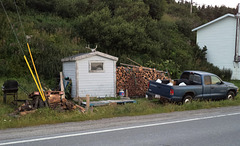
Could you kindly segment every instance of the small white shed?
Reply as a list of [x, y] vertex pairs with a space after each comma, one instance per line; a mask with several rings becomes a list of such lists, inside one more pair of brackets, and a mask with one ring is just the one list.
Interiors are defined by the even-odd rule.
[[238, 38], [240, 37], [236, 32], [239, 31], [239, 27], [237, 24], [237, 20], [238, 22], [240, 17], [232, 14], [226, 14], [216, 19], [198, 27], [193, 29], [192, 31], [196, 31], [197, 33], [197, 43], [202, 49], [205, 45], [207, 48], [207, 55], [206, 55], [208, 62], [209, 62], [222, 69], [224, 68], [227, 69], [231, 69], [233, 73], [232, 75], [232, 79], [236, 79], [240, 80], [240, 67], [239, 50], [239, 46], [238, 44], [240, 43]]
[[91, 98], [92, 97], [115, 97], [116, 95], [116, 63], [118, 60], [118, 58], [98, 51], [94, 51], [96, 52], [78, 54], [73, 56], [61, 59], [61, 60], [63, 64], [63, 73], [64, 77], [69, 77], [72, 81], [72, 97], [86, 97], [86, 94], [89, 94]]

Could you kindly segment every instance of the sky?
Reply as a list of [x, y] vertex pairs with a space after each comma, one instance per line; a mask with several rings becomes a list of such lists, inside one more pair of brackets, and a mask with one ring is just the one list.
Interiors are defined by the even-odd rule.
[[[196, 4], [200, 5], [204, 5], [203, 4], [207, 5], [211, 5], [213, 6], [217, 5], [218, 6], [225, 5], [227, 7], [236, 8], [238, 3], [240, 3], [240, 0], [193, 0], [195, 6]], [[184, 0], [189, 2], [192, 0]], [[176, 0], [178, 1], [180, 0]]]

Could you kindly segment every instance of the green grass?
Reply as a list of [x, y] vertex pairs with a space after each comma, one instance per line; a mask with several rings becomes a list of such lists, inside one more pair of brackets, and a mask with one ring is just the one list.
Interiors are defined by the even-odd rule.
[[233, 80], [229, 82], [233, 83], [240, 88], [240, 80]]
[[[128, 104], [122, 105], [114, 105], [98, 107], [93, 108], [93, 111], [83, 114], [77, 110], [73, 111], [69, 111], [61, 112], [53, 110], [46, 108], [39, 109], [34, 113], [23, 116], [9, 116], [9, 114], [13, 112], [17, 108], [10, 104], [3, 104], [1, 100], [0, 105], [0, 129], [12, 128], [21, 127], [32, 126], [46, 124], [51, 124], [67, 122], [72, 122], [88, 120], [95, 120], [104, 118], [108, 118], [124, 116], [131, 116], [142, 115], [162, 113], [167, 113], [177, 111], [193, 110], [202, 109], [221, 107], [232, 106], [236, 106], [240, 105], [240, 94], [235, 97], [235, 100], [205, 101], [193, 101], [192, 103], [183, 105], [173, 104], [166, 104], [164, 105], [155, 100], [150, 101], [144, 98], [140, 99], [136, 99], [137, 103]], [[240, 86], [240, 81], [232, 81], [235, 85]]]

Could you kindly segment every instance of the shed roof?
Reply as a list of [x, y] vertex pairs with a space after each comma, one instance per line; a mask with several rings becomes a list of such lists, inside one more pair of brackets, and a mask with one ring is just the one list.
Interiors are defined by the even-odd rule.
[[218, 18], [211, 21], [200, 26], [193, 29], [192, 30], [192, 31], [196, 31], [205, 27], [219, 21], [226, 18], [226, 17], [230, 17], [235, 18], [235, 15], [231, 14], [227, 13], [229, 14], [222, 15], [224, 16], [218, 17]]
[[94, 51], [96, 52], [84, 53], [76, 54], [76, 55], [68, 57], [61, 59], [62, 62], [75, 61], [87, 58], [94, 56], [99, 56], [103, 57], [116, 61], [118, 61], [118, 57], [110, 56], [112, 55], [106, 54], [98, 51]]

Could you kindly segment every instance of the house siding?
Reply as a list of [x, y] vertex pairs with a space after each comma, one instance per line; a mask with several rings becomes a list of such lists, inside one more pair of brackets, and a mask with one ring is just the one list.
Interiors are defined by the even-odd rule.
[[232, 79], [240, 79], [240, 74], [239, 63], [235, 63], [233, 62], [235, 53], [235, 46], [236, 26], [236, 19], [232, 17], [227, 17], [225, 18], [205, 27], [198, 30], [197, 33], [197, 42], [198, 44], [202, 49], [205, 45], [207, 48], [207, 55], [206, 55], [208, 62], [212, 63], [220, 68], [231, 69], [233, 72]]
[[70, 96], [75, 97], [76, 97], [77, 93], [76, 95], [76, 63], [74, 62], [63, 62], [63, 73], [64, 77], [69, 77], [72, 81], [72, 95]]
[[[77, 77], [78, 78], [77, 85], [78, 83], [77, 92], [77, 96], [81, 97], [85, 97], [87, 93], [88, 94], [92, 97], [97, 97], [101, 96], [108, 97], [115, 97], [116, 91], [115, 93], [116, 87], [116, 85], [114, 81], [116, 80], [116, 61], [102, 57], [98, 56], [93, 56], [88, 58], [77, 60], [77, 66], [78, 70]], [[104, 71], [102, 72], [89, 72], [90, 66], [90, 62], [96, 62], [102, 61], [104, 64]]]

